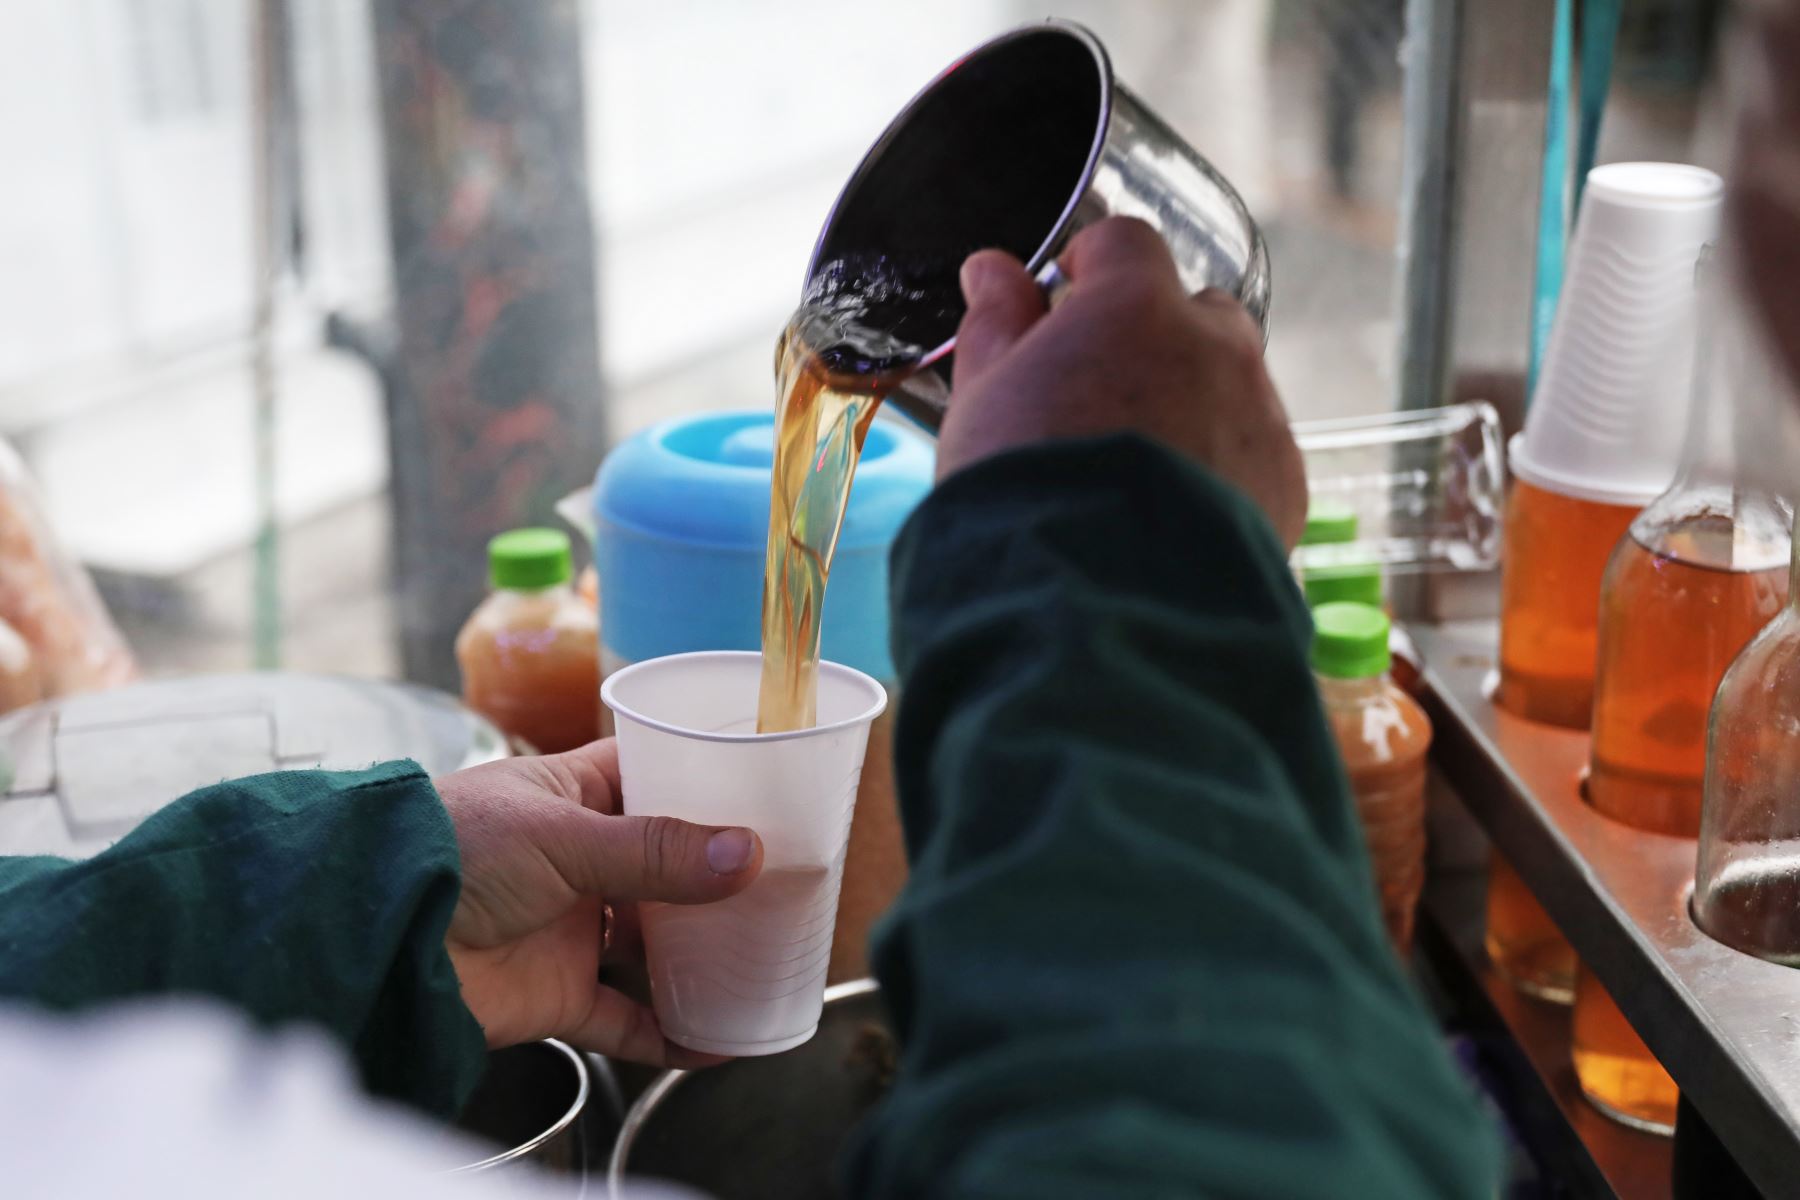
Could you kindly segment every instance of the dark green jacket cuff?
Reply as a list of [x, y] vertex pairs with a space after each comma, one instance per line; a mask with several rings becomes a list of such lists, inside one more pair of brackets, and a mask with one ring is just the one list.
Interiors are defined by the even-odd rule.
[[217, 997], [269, 1025], [298, 1021], [326, 1027], [351, 1049], [370, 1091], [440, 1113], [454, 1112], [473, 1088], [486, 1057], [482, 1031], [463, 1003], [443, 941], [460, 891], [455, 832], [428, 778], [416, 764], [400, 761], [357, 772], [286, 772], [222, 784], [192, 793], [162, 810], [122, 841], [89, 861], [0, 857], [0, 995], [69, 1011], [131, 997], [183, 994]]

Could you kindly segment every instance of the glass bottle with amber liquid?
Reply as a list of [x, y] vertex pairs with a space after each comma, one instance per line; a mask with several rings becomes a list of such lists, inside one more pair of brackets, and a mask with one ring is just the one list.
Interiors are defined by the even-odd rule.
[[[1684, 462], [1675, 482], [1634, 521], [1609, 562], [1603, 583], [1588, 799], [1601, 814], [1654, 835], [1694, 839], [1699, 833], [1706, 766], [1708, 715], [1722, 678], [1737, 655], [1787, 603], [1791, 513], [1783, 499], [1739, 477], [1739, 439], [1757, 436], [1749, 413], [1754, 390], [1774, 387], [1743, 318], [1720, 313], [1701, 341], [1697, 388]], [[1602, 1111], [1637, 1127], [1662, 1130], [1672, 1127], [1678, 1090], [1585, 965], [1578, 976], [1571, 1054], [1583, 1091]], [[1720, 308], [1724, 289], [1708, 286], [1702, 294]]]
[[1788, 603], [1732, 664], [1718, 690], [1711, 712], [1693, 907], [1694, 919], [1705, 932], [1737, 950], [1790, 966], [1800, 966], [1800, 792], [1795, 789], [1800, 776], [1800, 538], [1798, 534], [1790, 563]]
[[[1608, 560], [1649, 497], [1588, 489], [1577, 494], [1535, 474], [1523, 456], [1520, 436], [1512, 445], [1513, 484], [1508, 500], [1503, 557], [1499, 681], [1494, 700], [1500, 707], [1526, 719], [1572, 729], [1588, 729], [1593, 707], [1601, 584]], [[1572, 1003], [1576, 969], [1576, 954], [1514, 868], [1497, 850], [1490, 865], [1485, 948], [1496, 969], [1524, 992], [1555, 1003]]]

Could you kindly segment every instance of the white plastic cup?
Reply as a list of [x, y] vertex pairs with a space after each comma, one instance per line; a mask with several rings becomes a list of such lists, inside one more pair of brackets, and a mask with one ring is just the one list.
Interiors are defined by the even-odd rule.
[[750, 888], [727, 900], [705, 905], [641, 904], [640, 915], [655, 1011], [665, 1037], [682, 1046], [714, 1054], [745, 1056], [773, 1054], [804, 1043], [816, 1032], [821, 1013], [845, 852], [870, 726], [886, 707], [886, 692], [873, 678], [840, 664], [820, 663], [816, 727], [766, 736], [754, 733], [762, 656], [754, 652], [699, 652], [646, 660], [607, 678], [601, 696], [616, 718], [624, 810], [628, 815], [670, 816], [702, 824], [749, 827], [765, 846], [762, 872]]
[[1513, 475], [1557, 494], [1607, 504], [1644, 505], [1667, 488], [1679, 464], [1693, 389], [1693, 360], [1697, 321], [1696, 266], [1703, 247], [1718, 236], [1723, 180], [1710, 170], [1683, 164], [1638, 162], [1602, 165], [1590, 171], [1553, 328], [1524, 430], [1509, 447]]

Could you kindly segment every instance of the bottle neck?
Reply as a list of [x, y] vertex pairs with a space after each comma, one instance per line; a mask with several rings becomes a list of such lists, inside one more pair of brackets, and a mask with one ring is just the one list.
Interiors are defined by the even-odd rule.
[[1328, 704], [1348, 704], [1380, 698], [1385, 695], [1390, 681], [1386, 672], [1379, 675], [1346, 679], [1317, 674], [1317, 678], [1321, 693]]
[[1752, 559], [1778, 558], [1785, 545], [1792, 512], [1785, 498], [1791, 491], [1791, 469], [1772, 479], [1766, 467], [1771, 442], [1781, 443], [1771, 409], [1785, 409], [1790, 390], [1783, 370], [1769, 352], [1728, 273], [1709, 255], [1703, 256], [1698, 285], [1700, 300], [1691, 395], [1680, 466], [1669, 489], [1648, 507], [1633, 528], [1635, 534], [1646, 517], [1660, 516], [1671, 507], [1688, 518], [1699, 512], [1749, 528]]
[[1685, 446], [1683, 475], [1700, 475], [1729, 486], [1758, 488], [1764, 493], [1795, 498], [1793, 464], [1800, 459], [1800, 407], [1793, 403], [1794, 389], [1780, 355], [1773, 348], [1767, 331], [1750, 303], [1735, 257], [1742, 249], [1727, 242], [1720, 255], [1710, 255], [1700, 271], [1695, 383]]
[[491, 595], [536, 600], [556, 599], [561, 595], [574, 596], [573, 588], [570, 581], [565, 580], [560, 582], [540, 587], [529, 588], [496, 586], [492, 588]]
[[1650, 553], [1701, 566], [1730, 571], [1764, 571], [1778, 569], [1791, 546], [1794, 514], [1784, 498], [1761, 488], [1742, 483], [1706, 479], [1685, 471], [1670, 488], [1643, 510], [1630, 526], [1631, 537]]

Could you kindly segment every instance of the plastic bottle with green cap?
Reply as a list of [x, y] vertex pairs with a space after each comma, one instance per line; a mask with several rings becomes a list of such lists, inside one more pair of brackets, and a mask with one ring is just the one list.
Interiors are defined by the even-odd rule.
[[574, 593], [571, 541], [561, 530], [529, 527], [503, 533], [489, 542], [488, 575], [493, 591], [474, 612], [457, 637], [456, 646], [465, 702], [530, 750], [551, 754], [576, 748], [599, 737], [599, 657], [597, 620], [594, 610]]
[[1426, 757], [1431, 741], [1431, 722], [1419, 705], [1390, 680], [1389, 617], [1378, 607], [1354, 602], [1331, 602], [1313, 609], [1315, 629], [1311, 659], [1329, 722], [1343, 758], [1371, 856], [1383, 922], [1402, 953], [1410, 942], [1414, 914], [1424, 879]]
[[1355, 511], [1346, 504], [1330, 500], [1314, 500], [1309, 505], [1300, 545], [1342, 544], [1355, 541], [1358, 531], [1358, 519]]
[[[1370, 561], [1353, 561], [1327, 566], [1305, 568], [1302, 572], [1302, 589], [1309, 607], [1336, 602], [1352, 602], [1383, 606], [1382, 576], [1380, 566]], [[1316, 500], [1310, 503], [1300, 546], [1348, 545], [1356, 541], [1359, 534], [1358, 516], [1348, 505], [1333, 500]]]

